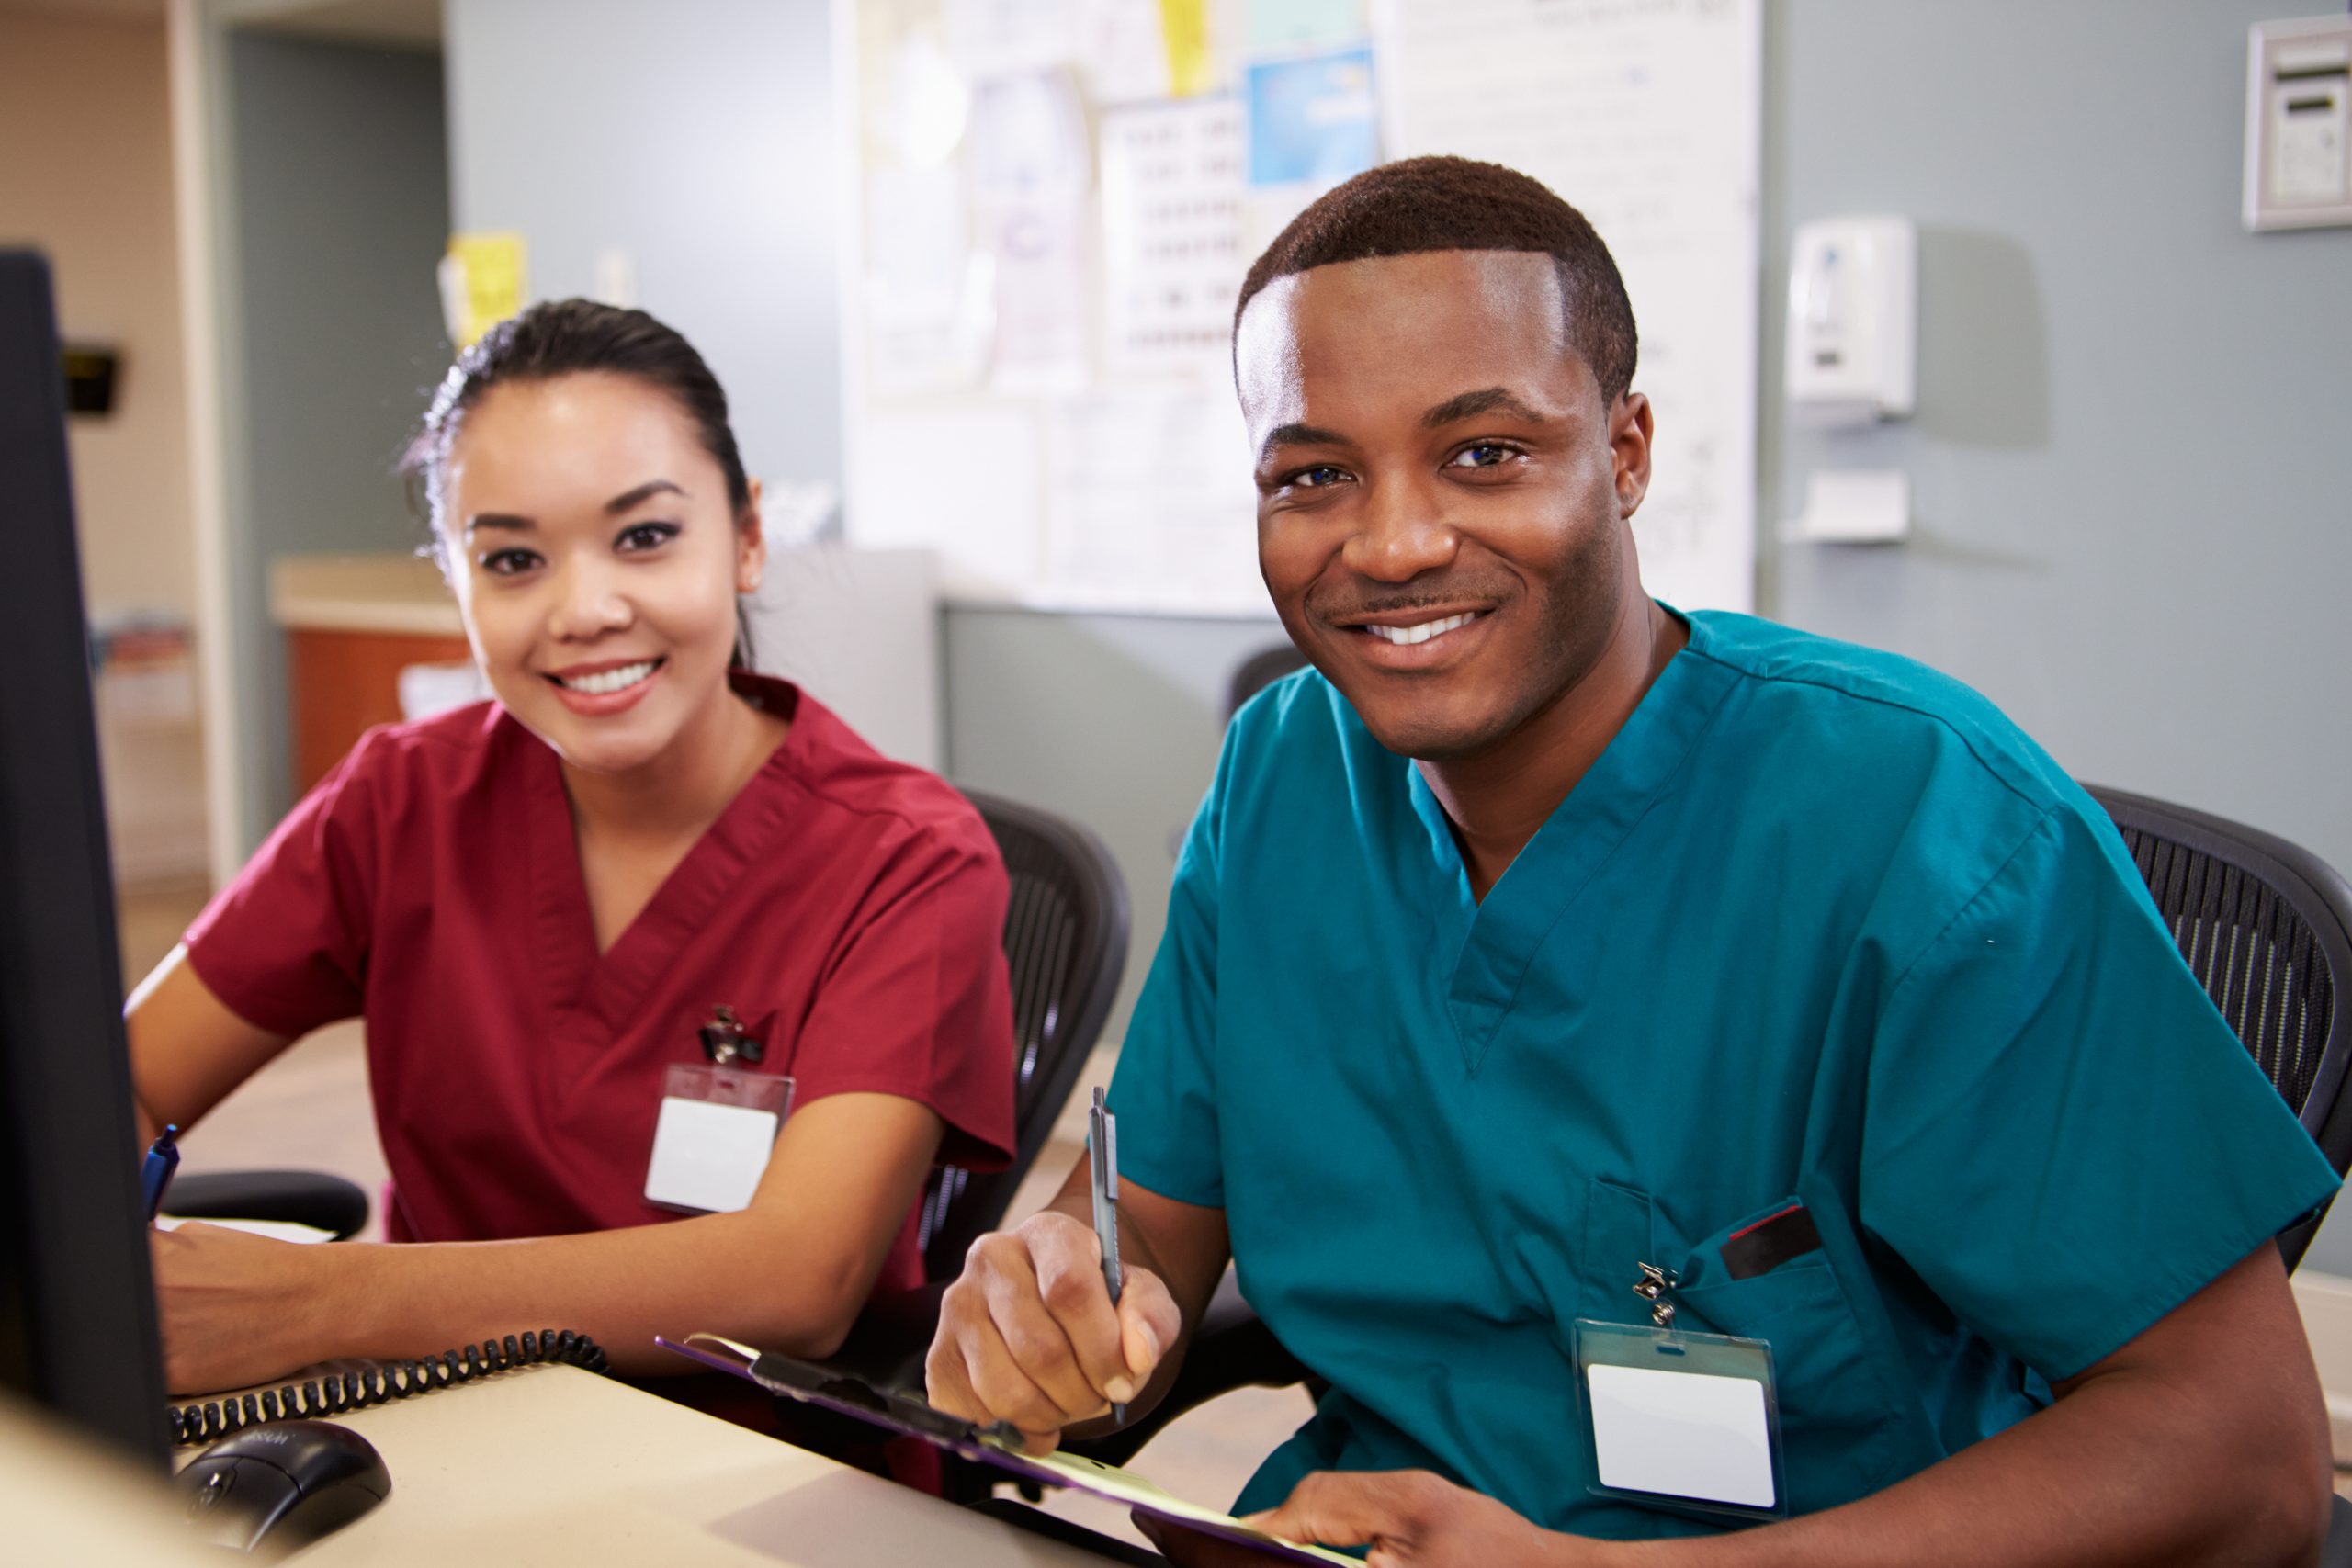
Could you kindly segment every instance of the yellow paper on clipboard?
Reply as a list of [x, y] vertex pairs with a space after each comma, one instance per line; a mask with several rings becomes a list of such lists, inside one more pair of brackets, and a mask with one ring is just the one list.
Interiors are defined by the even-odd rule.
[[492, 326], [521, 311], [527, 299], [526, 253], [522, 234], [511, 231], [453, 233], [437, 273], [447, 330], [455, 347], [470, 347]]

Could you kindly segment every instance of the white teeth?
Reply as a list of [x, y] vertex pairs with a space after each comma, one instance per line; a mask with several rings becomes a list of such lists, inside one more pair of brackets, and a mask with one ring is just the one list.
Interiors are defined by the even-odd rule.
[[1416, 645], [1470, 623], [1476, 616], [1475, 613], [1458, 615], [1408, 626], [1367, 626], [1364, 629], [1382, 640], [1399, 646]]
[[609, 694], [628, 688], [649, 677], [653, 672], [657, 661], [647, 660], [593, 674], [570, 679], [557, 678], [566, 688], [585, 694]]

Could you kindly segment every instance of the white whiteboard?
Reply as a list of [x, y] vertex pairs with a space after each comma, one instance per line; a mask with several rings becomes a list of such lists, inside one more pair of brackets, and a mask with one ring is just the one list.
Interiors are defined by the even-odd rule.
[[[834, 0], [851, 115], [845, 348], [846, 528], [857, 546], [933, 549], [949, 597], [1067, 609], [1263, 616], [1270, 609], [1257, 574], [1250, 462], [1228, 376], [1229, 307], [1250, 259], [1331, 178], [1252, 184], [1264, 83], [1318, 73], [1303, 124], [1347, 120], [1359, 75], [1384, 158], [1443, 152], [1502, 162], [1539, 178], [1589, 216], [1624, 272], [1642, 341], [1636, 385], [1657, 408], [1653, 486], [1634, 525], [1646, 584], [1677, 606], [1750, 609], [1753, 601], [1761, 0]], [[1206, 28], [1206, 52], [1188, 60], [1170, 50], [1180, 12]], [[1180, 75], [1210, 90], [1174, 96]]]

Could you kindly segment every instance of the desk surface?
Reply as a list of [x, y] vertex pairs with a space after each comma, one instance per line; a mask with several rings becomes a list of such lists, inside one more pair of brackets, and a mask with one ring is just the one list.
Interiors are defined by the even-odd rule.
[[394, 1489], [383, 1506], [301, 1554], [303, 1568], [512, 1563], [587, 1568], [605, 1563], [794, 1565], [797, 1568], [951, 1564], [1101, 1568], [1103, 1560], [577, 1369], [547, 1365], [335, 1418], [368, 1437], [382, 1452]]

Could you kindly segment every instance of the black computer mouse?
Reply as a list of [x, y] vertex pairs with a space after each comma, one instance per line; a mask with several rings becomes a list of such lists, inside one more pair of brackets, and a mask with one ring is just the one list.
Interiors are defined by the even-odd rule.
[[289, 1551], [338, 1529], [372, 1508], [389, 1494], [391, 1481], [379, 1455], [368, 1440], [348, 1427], [319, 1420], [287, 1420], [257, 1427], [214, 1443], [179, 1472], [175, 1482], [186, 1501], [189, 1518], [206, 1543], [248, 1552], [264, 1546], [272, 1552]]

